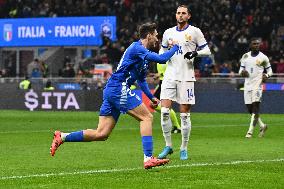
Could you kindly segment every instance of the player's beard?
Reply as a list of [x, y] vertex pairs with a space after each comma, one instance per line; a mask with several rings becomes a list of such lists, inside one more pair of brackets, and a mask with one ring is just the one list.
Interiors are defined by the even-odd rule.
[[152, 45], [151, 46], [149, 49], [150, 51], [158, 53], [160, 48], [160, 45], [158, 40], [157, 42], [156, 42]]
[[150, 51], [151, 50], [155, 49], [156, 45], [157, 44], [153, 42], [153, 44], [152, 42], [149, 46]]
[[159, 53], [160, 46], [159, 45], [159, 41], [156, 42], [152, 44], [150, 44], [148, 49], [153, 52], [158, 53]]
[[184, 26], [183, 25], [187, 24], [187, 21], [186, 21], [182, 19], [178, 20], [177, 21], [178, 25]]

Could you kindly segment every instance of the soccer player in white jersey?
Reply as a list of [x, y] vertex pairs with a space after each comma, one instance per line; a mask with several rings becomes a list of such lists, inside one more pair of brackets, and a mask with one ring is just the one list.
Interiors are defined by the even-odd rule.
[[[270, 77], [273, 75], [270, 63], [268, 57], [260, 51], [259, 52], [260, 40], [254, 37], [251, 41], [250, 46], [251, 50], [243, 55], [240, 61], [241, 65], [239, 72], [242, 77], [245, 77], [244, 90], [244, 100], [247, 107], [248, 111], [251, 115], [251, 117], [249, 129], [245, 137], [247, 138], [251, 138], [253, 134], [253, 130], [258, 122], [260, 129], [259, 137], [263, 137], [265, 132], [267, 129], [267, 125], [263, 123], [261, 119], [259, 114], [261, 98], [262, 98], [262, 83], [266, 81]], [[266, 73], [263, 71], [266, 70]]]
[[210, 55], [211, 53], [203, 34], [199, 28], [189, 25], [188, 21], [191, 17], [191, 12], [188, 7], [184, 5], [180, 5], [177, 9], [176, 14], [177, 26], [167, 29], [163, 35], [161, 53], [171, 47], [172, 43], [176, 41], [179, 43], [179, 49], [169, 61], [164, 77], [161, 89], [161, 124], [164, 138], [165, 138], [166, 145], [162, 152], [159, 154], [158, 158], [163, 159], [169, 154], [173, 154], [173, 150], [171, 136], [171, 127], [169, 115], [171, 106], [173, 101], [177, 102], [180, 106], [181, 132], [182, 138], [180, 149], [180, 159], [184, 160], [188, 159], [187, 149], [191, 128], [191, 122], [190, 115], [191, 105], [195, 105], [194, 85], [195, 79], [193, 62], [195, 57], [199, 55]]

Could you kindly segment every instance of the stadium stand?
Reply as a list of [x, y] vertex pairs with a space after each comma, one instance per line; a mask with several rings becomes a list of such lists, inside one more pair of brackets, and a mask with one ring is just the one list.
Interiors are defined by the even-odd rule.
[[[274, 73], [283, 73], [283, 64], [284, 54], [283, 50], [284, 32], [284, 6], [282, 0], [248, 0], [244, 1], [230, 0], [213, 1], [211, 0], [202, 1], [194, 0], [189, 2], [189, 6], [194, 15], [191, 20], [191, 24], [201, 28], [210, 46], [213, 56], [207, 59], [201, 58], [196, 60], [198, 70], [197, 74], [203, 77], [211, 76], [212, 74], [224, 72], [224, 67], [226, 67], [225, 72], [229, 72], [237, 73], [239, 66], [239, 60], [241, 55], [247, 50], [249, 40], [252, 36], [262, 38], [261, 50], [270, 57]], [[136, 28], [137, 24], [147, 21], [154, 21], [158, 23], [160, 35], [165, 29], [175, 25], [175, 19], [173, 14], [178, 4], [188, 4], [188, 1], [184, 0], [180, 1], [162, 0], [158, 3], [154, 0], [135, 1], [133, 0], [82, 0], [46, 0], [42, 1], [34, 0], [0, 0], [0, 18], [52, 17], [73, 16], [100, 16], [104, 15], [108, 16], [113, 15], [117, 16], [117, 33], [118, 41], [114, 43], [107, 39], [104, 39], [104, 43], [100, 48], [100, 54], [95, 58], [96, 62], [111, 63], [115, 67], [121, 55], [126, 47], [137, 38]], [[4, 74], [13, 76], [13, 68], [5, 68]]]

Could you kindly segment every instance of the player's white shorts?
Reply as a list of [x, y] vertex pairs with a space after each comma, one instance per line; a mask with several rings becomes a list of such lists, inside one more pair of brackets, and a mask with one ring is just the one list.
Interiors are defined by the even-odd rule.
[[194, 86], [194, 82], [190, 81], [181, 81], [167, 80], [163, 80], [161, 88], [161, 94], [160, 99], [168, 99], [176, 102], [180, 104], [195, 104]]
[[258, 89], [254, 90], [245, 90], [244, 93], [244, 98], [245, 104], [252, 104], [254, 102], [261, 102], [262, 94], [262, 89]]

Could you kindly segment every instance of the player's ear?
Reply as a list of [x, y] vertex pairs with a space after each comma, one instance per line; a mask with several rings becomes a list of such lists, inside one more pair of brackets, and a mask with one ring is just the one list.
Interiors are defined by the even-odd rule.
[[189, 12], [188, 17], [188, 21], [191, 17], [191, 14]]
[[147, 35], [147, 39], [149, 40], [151, 36], [151, 34], [149, 32]]

